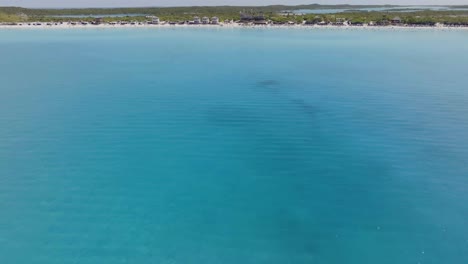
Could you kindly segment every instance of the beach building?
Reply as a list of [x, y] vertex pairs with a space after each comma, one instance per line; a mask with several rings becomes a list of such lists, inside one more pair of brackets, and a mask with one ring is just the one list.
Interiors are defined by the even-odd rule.
[[94, 25], [99, 25], [103, 23], [103, 18], [99, 17], [98, 18], [94, 18], [96, 19], [91, 23]]
[[251, 12], [245, 12], [245, 11], [240, 13], [240, 21], [243, 22], [249, 22], [253, 21], [253, 13]]
[[265, 17], [263, 12], [261, 12], [259, 13], [254, 16], [254, 20], [265, 20]]
[[398, 17], [393, 17], [395, 18], [391, 19], [391, 23], [395, 25], [396, 24], [401, 24], [402, 21], [400, 17], [396, 16]]
[[388, 20], [384, 19], [380, 21], [377, 21], [375, 24], [375, 25], [380, 26], [388, 26], [390, 23]]
[[257, 13], [252, 11], [248, 12], [245, 11], [240, 13], [240, 22], [243, 23], [252, 23], [258, 25], [264, 25], [268, 24], [268, 21], [266, 20], [264, 15], [263, 12], [261, 12]]
[[155, 16], [154, 15], [151, 19], [151, 24], [155, 24], [156, 25], [160, 23], [160, 21], [159, 17]]
[[349, 25], [358, 26], [363, 26], [366, 24], [362, 21], [354, 21], [351, 20], [347, 21], [348, 26]]
[[217, 17], [212, 17], [211, 20], [211, 24], [219, 24], [219, 18]]
[[312, 19], [309, 19], [305, 21], [305, 25], [314, 25], [319, 23], [323, 21], [323, 20], [320, 16], [316, 16]]
[[160, 19], [156, 16], [146, 16], [147, 20], [148, 19], [147, 23], [150, 24], [158, 24], [160, 23]]
[[203, 17], [201, 21], [203, 25], [204, 24], [209, 24], [210, 23], [210, 19], [209, 18], [205, 16], [206, 17]]
[[259, 13], [254, 16], [254, 24], [259, 25], [264, 25], [268, 24], [268, 22], [265, 18], [264, 14], [263, 13]]
[[195, 16], [193, 22], [193, 24], [200, 24], [201, 22], [200, 18], [197, 16]]
[[268, 21], [266, 20], [255, 20], [253, 23], [256, 25], [267, 25], [268, 23]]
[[332, 24], [332, 25], [339, 26], [347, 25], [346, 20], [347, 19], [341, 18], [336, 18], [334, 23], [333, 21]]

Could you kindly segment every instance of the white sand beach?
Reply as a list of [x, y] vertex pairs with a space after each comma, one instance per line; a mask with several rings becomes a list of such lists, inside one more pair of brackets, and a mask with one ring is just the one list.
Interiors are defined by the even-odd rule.
[[180, 24], [170, 24], [166, 23], [157, 25], [144, 23], [138, 24], [111, 24], [105, 23], [97, 25], [90, 24], [50, 23], [28, 22], [30, 23], [19, 23], [14, 25], [0, 24], [0, 29], [102, 29], [125, 28], [131, 29], [132, 28], [262, 28], [266, 29], [271, 28], [302, 29], [329, 29], [352, 30], [418, 30], [422, 29], [427, 30], [429, 29], [434, 30], [468, 30], [468, 27], [438, 26], [366, 26], [368, 25], [360, 26], [355, 26], [347, 25], [349, 26], [323, 25], [303, 25], [299, 24], [291, 25], [275, 25], [271, 24], [267, 25], [247, 25], [239, 23], [226, 23], [202, 25]]

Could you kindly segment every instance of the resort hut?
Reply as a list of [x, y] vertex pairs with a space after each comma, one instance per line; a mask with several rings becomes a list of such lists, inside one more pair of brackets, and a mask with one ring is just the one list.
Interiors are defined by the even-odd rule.
[[153, 17], [152, 18], [151, 23], [156, 25], [160, 23], [160, 19], [156, 16], [155, 16]]
[[342, 18], [336, 18], [334, 23], [331, 23], [336, 26], [341, 26], [345, 25], [346, 21], [346, 19]]
[[263, 13], [264, 12], [262, 12], [255, 14], [253, 17], [253, 21], [255, 25], [267, 25], [268, 23], [268, 22], [265, 17]]
[[103, 18], [99, 17], [98, 18], [94, 18], [96, 19], [92, 22], [92, 24], [97, 25], [99, 25], [103, 23]]
[[258, 14], [254, 15], [254, 20], [257, 21], [265, 21], [265, 17], [263, 13], [264, 12], [259, 12], [261, 13], [256, 13]]
[[219, 18], [217, 17], [212, 17], [211, 20], [211, 24], [219, 24]]
[[396, 16], [398, 17], [393, 17], [395, 18], [391, 19], [391, 23], [394, 24], [401, 24], [402, 21], [400, 17]]
[[323, 20], [322, 19], [320, 16], [316, 16], [312, 19], [310, 19], [306, 20], [305, 24], [308, 25], [314, 25], [319, 23]]
[[258, 13], [253, 11], [247, 12], [246, 13], [245, 11], [240, 13], [240, 23], [243, 23], [248, 24], [253, 23], [259, 25], [264, 25], [268, 24], [268, 22], [262, 12]]
[[240, 13], [240, 21], [243, 22], [249, 22], [253, 20], [253, 14], [250, 12], [246, 12], [244, 11]]
[[380, 21], [377, 21], [376, 24], [378, 26], [388, 26], [390, 24], [388, 20], [384, 19]]
[[210, 23], [210, 19], [209, 18], [205, 16], [205, 17], [202, 18], [202, 24], [209, 24]]
[[200, 24], [200, 18], [197, 16], [195, 16], [193, 22], [193, 24]]

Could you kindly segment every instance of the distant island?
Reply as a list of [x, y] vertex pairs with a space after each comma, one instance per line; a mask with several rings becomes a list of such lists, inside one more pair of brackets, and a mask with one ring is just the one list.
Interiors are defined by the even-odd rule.
[[108, 8], [53, 9], [32, 9], [17, 7], [0, 7], [0, 25], [8, 26], [69, 25], [183, 25], [201, 24], [222, 25], [228, 24], [245, 25], [291, 25], [358, 26], [407, 26], [414, 27], [418, 26], [431, 27], [435, 26], [458, 27], [468, 27], [468, 6], [408, 6], [386, 5], [322, 5], [314, 4], [290, 6], [282, 5], [260, 6], [194, 6], [190, 7]]

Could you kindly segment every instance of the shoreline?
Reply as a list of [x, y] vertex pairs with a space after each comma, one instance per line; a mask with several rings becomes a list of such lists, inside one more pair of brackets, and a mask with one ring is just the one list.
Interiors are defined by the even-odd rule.
[[0, 30], [7, 29], [130, 29], [134, 28], [147, 29], [172, 28], [209, 28], [213, 29], [221, 28], [234, 29], [232, 28], [247, 29], [304, 29], [333, 29], [356, 30], [468, 30], [468, 27], [442, 26], [350, 26], [322, 25], [253, 25], [231, 24], [203, 25], [175, 25], [165, 24], [155, 25], [151, 24], [131, 25], [119, 25], [121, 24], [113, 25], [108, 24], [92, 25], [72, 25], [68, 24], [50, 25], [43, 24], [41, 25], [0, 25]]

